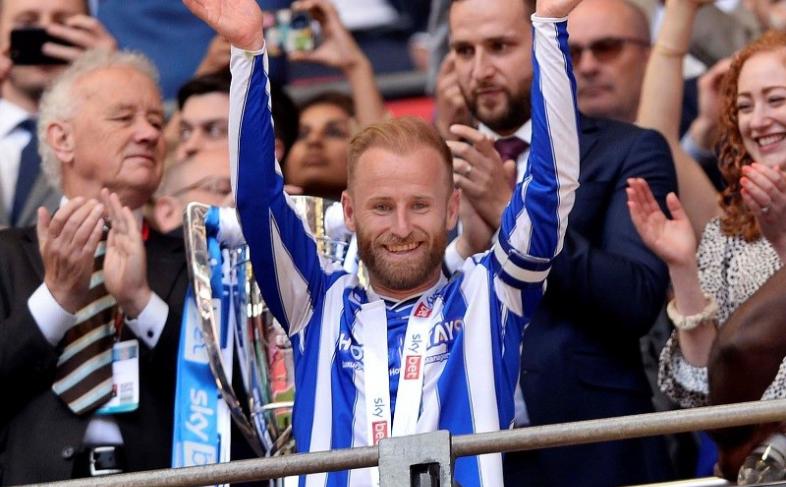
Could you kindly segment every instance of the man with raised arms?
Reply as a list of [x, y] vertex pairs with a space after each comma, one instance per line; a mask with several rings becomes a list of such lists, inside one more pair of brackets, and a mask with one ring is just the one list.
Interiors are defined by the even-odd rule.
[[[450, 150], [428, 124], [411, 118], [395, 119], [366, 128], [354, 138], [350, 146], [348, 188], [342, 197], [346, 226], [358, 235], [360, 256], [368, 269], [370, 286], [360, 286], [356, 277], [326, 263], [289, 202], [275, 157], [261, 13], [254, 0], [183, 0], [191, 9], [233, 44], [230, 119], [231, 173], [243, 230], [265, 300], [291, 338], [295, 356], [297, 390], [293, 424], [298, 451], [318, 451], [376, 444], [381, 438], [445, 429], [456, 435], [510, 428], [514, 414], [513, 396], [519, 371], [519, 349], [522, 333], [542, 295], [551, 262], [560, 250], [578, 182], [579, 158], [575, 88], [567, 46], [566, 16], [579, 0], [541, 0], [532, 19], [534, 35], [533, 134], [528, 172], [518, 185], [502, 219], [498, 241], [490, 251], [466, 260], [461, 270], [448, 281], [440, 269], [449, 230], [456, 224], [460, 194], [454, 189]], [[455, 478], [462, 486], [502, 486], [501, 454], [457, 459]], [[301, 485], [377, 485], [375, 469], [315, 474], [301, 479]]]

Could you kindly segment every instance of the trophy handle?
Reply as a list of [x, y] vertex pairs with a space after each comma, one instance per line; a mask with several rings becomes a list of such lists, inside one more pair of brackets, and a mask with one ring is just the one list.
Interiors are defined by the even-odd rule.
[[212, 304], [212, 293], [210, 281], [210, 258], [207, 247], [205, 217], [210, 207], [193, 201], [186, 207], [184, 228], [187, 266], [201, 325], [211, 370], [217, 382], [218, 387], [228, 407], [231, 417], [256, 454], [261, 457], [266, 456], [260, 442], [255, 428], [246, 417], [226, 372], [232, 364], [224, 365], [218, 340], [218, 330]]

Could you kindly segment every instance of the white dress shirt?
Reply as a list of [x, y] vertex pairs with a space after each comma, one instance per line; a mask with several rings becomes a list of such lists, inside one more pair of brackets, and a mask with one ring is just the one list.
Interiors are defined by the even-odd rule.
[[[42, 283], [31, 296], [28, 300], [28, 308], [34, 320], [44, 336], [52, 346], [57, 346], [69, 329], [75, 326], [77, 317], [62, 308], [52, 295], [46, 284]], [[149, 348], [155, 347], [165, 326], [168, 315], [168, 306], [157, 294], [153, 293], [147, 305], [135, 319], [125, 319], [125, 325]], [[119, 427], [112, 416], [104, 416], [94, 415], [87, 427], [83, 441], [83, 445], [119, 445], [123, 444], [122, 436]], [[141, 211], [135, 211], [140, 227], [142, 223], [142, 216]], [[64, 196], [61, 201], [61, 207], [67, 203], [68, 199]], [[140, 376], [140, 381], [145, 379]]]
[[21, 152], [31, 140], [31, 134], [27, 131], [18, 127], [21, 122], [35, 115], [6, 100], [0, 98], [0, 193], [3, 197], [2, 204], [9, 216], [11, 214], [20, 165]]

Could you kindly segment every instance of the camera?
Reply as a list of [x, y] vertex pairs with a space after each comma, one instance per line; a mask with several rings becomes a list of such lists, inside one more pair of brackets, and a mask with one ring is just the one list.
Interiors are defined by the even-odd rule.
[[265, 39], [267, 51], [270, 56], [278, 56], [295, 51], [310, 51], [315, 49], [318, 26], [307, 11], [294, 11], [287, 9], [277, 10], [273, 15], [273, 24], [265, 29]]

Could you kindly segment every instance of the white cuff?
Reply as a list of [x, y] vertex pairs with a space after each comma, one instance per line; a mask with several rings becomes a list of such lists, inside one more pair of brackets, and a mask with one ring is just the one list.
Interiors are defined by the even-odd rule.
[[240, 48], [232, 45], [230, 51], [230, 55], [240, 55], [244, 56], [255, 57], [261, 55], [265, 52], [265, 45], [260, 49], [256, 51], [251, 51]]
[[28, 307], [32, 316], [40, 330], [46, 339], [51, 345], [56, 346], [62, 339], [67, 331], [75, 325], [77, 320], [76, 315], [69, 313], [60, 306], [44, 283], [42, 283], [30, 297], [28, 300]]
[[448, 271], [451, 275], [460, 269], [466, 259], [462, 256], [460, 254], [457, 249], [457, 244], [458, 238], [456, 238], [446, 247], [444, 255], [444, 264]]
[[153, 293], [148, 303], [136, 319], [130, 319], [126, 318], [125, 323], [139, 339], [140, 339], [151, 349], [155, 347], [165, 326], [168, 316], [168, 306], [157, 294]]
[[548, 17], [539, 17], [534, 12], [531, 16], [531, 22], [548, 23], [557, 23], [567, 21], [567, 17], [558, 18]]

